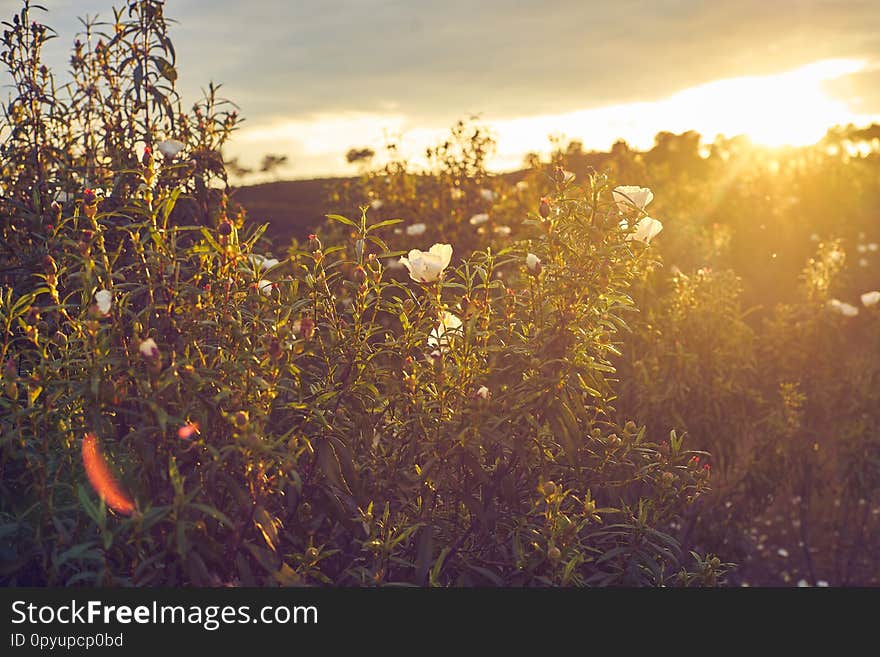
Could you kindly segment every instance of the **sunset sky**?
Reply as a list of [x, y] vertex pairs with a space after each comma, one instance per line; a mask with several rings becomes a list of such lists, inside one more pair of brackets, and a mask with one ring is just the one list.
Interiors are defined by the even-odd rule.
[[[865, 124], [880, 116], [880, 3], [875, 1], [655, 0], [521, 2], [506, 0], [424, 2], [419, 0], [251, 0], [169, 0], [165, 13], [180, 23], [172, 27], [184, 98], [192, 102], [209, 79], [223, 83], [226, 96], [237, 103], [247, 120], [227, 152], [254, 166], [266, 152], [288, 154], [292, 164], [281, 175], [292, 178], [353, 173], [343, 156], [350, 146], [380, 147], [386, 135], [403, 135], [402, 146], [414, 154], [438, 140], [457, 119], [478, 113], [499, 138], [495, 169], [517, 168], [526, 151], [547, 150], [549, 133], [583, 140], [587, 147], [606, 148], [620, 137], [639, 147], [650, 147], [656, 131], [697, 129], [711, 141], [715, 134], [748, 134], [758, 142], [774, 144], [814, 142], [833, 123]], [[42, 0], [51, 11], [43, 20], [61, 33], [46, 54], [56, 70], [65, 71], [69, 48], [79, 27], [75, 16], [98, 13], [109, 18], [110, 0]], [[5, 19], [20, 6], [18, 0], [0, 0], [0, 11]]]

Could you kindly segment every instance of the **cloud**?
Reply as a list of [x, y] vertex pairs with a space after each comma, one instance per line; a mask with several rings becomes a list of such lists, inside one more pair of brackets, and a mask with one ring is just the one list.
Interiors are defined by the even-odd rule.
[[[267, 126], [281, 126], [293, 157], [304, 156], [303, 171], [328, 156], [318, 154], [316, 139], [334, 147], [351, 135], [350, 145], [367, 144], [366, 135], [357, 139], [364, 117], [380, 117], [401, 129], [441, 130], [463, 116], [480, 112], [505, 130], [524, 133], [523, 125], [545, 125], [537, 117], [560, 116], [612, 107], [623, 113], [612, 118], [621, 129], [645, 122], [620, 108], [660, 100], [720, 79], [779, 74], [818, 60], [841, 58], [880, 61], [880, 4], [863, 0], [721, 0], [621, 0], [605, 3], [562, 0], [534, 3], [511, 0], [448, 0], [442, 3], [423, 0], [264, 0], [248, 3], [230, 0], [192, 0], [166, 5], [167, 17], [180, 21], [170, 29], [177, 49], [182, 93], [188, 103], [210, 79], [225, 84], [221, 94], [237, 103], [248, 122], [235, 139], [253, 150], [271, 146], [273, 139], [255, 140]], [[57, 27], [63, 38], [50, 43], [49, 62], [65, 70], [68, 48], [78, 28], [75, 15], [99, 13], [108, 18], [111, 0], [43, 0], [50, 10], [47, 22]], [[880, 113], [880, 96], [873, 74], [865, 72], [829, 84], [835, 99], [859, 104], [859, 113]], [[20, 6], [16, 0], [0, 0], [3, 16]]]

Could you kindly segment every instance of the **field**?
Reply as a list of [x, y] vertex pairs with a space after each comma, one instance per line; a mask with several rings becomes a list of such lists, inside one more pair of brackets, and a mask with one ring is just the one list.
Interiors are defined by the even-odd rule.
[[833, 126], [815, 145], [770, 148], [739, 137], [708, 142], [695, 132], [659, 133], [652, 148], [639, 150], [620, 141], [608, 152], [585, 149], [580, 141], [555, 142], [548, 156], [532, 155], [521, 170], [498, 174], [487, 166], [497, 139], [479, 119], [461, 121], [416, 164], [397, 153], [361, 163], [359, 175], [248, 186], [232, 185], [223, 154], [241, 119], [213, 86], [188, 110], [177, 95], [175, 56], [160, 2], [140, 0], [121, 13], [108, 39], [73, 48], [70, 84], [62, 87], [41, 63], [41, 49], [51, 34], [35, 8], [5, 22], [1, 58], [15, 86], [0, 123], [0, 580], [6, 586], [796, 586], [877, 586], [880, 579], [880, 127]]

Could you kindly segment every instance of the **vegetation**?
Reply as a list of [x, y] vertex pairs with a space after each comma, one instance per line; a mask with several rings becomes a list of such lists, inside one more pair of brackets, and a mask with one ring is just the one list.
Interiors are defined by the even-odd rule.
[[[70, 83], [60, 86], [41, 60], [41, 46], [54, 35], [29, 3], [4, 26], [2, 58], [16, 86], [1, 123], [0, 380], [0, 577], [5, 585], [130, 585], [709, 586], [731, 583], [877, 583], [880, 332], [873, 223], [879, 147], [869, 134], [834, 133], [814, 148], [771, 155], [735, 140], [720, 142], [703, 158], [698, 135], [659, 135], [656, 149], [640, 155], [621, 145], [600, 157], [572, 144], [510, 177], [489, 175], [485, 164], [495, 142], [484, 126], [461, 121], [420, 171], [396, 157], [379, 166], [366, 148], [348, 152], [364, 173], [331, 189], [325, 222], [294, 238], [287, 253], [271, 252], [265, 230], [232, 200], [222, 150], [240, 119], [214, 86], [186, 113], [174, 89], [178, 73], [161, 1], [131, 0], [104, 31], [86, 21], [87, 41], [74, 45]], [[849, 156], [846, 143], [870, 143], [868, 155]]]

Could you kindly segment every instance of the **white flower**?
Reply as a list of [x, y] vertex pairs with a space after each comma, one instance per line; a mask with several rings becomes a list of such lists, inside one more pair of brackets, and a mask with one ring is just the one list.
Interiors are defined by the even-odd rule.
[[861, 254], [862, 254], [866, 253], [868, 249], [867, 245], [863, 244], [858, 244], [857, 247], [857, 252]]
[[448, 347], [449, 342], [452, 336], [461, 333], [462, 321], [456, 316], [448, 311], [444, 311], [441, 317], [441, 321], [431, 332], [428, 339], [428, 346], [435, 349], [440, 349], [441, 352], [445, 351]]
[[261, 279], [257, 284], [258, 291], [265, 296], [271, 296], [273, 288], [273, 282], [265, 279]]
[[827, 587], [829, 586], [829, 582], [825, 580], [817, 580], [816, 584], [818, 588], [819, 587]]
[[102, 289], [95, 294], [95, 299], [100, 313], [105, 316], [109, 314], [113, 300], [113, 294], [111, 291]]
[[411, 250], [407, 257], [400, 258], [400, 262], [408, 269], [411, 279], [421, 283], [433, 282], [440, 279], [445, 268], [449, 265], [453, 250], [450, 244], [434, 244], [427, 253], [416, 249]]
[[377, 211], [381, 209], [383, 207], [384, 203], [381, 199], [374, 199], [370, 204], [370, 208], [373, 210]]
[[185, 145], [181, 141], [174, 139], [167, 139], [157, 144], [157, 148], [166, 158], [171, 159], [175, 157], [184, 149]]
[[653, 199], [653, 193], [650, 189], [637, 186], [619, 186], [612, 191], [612, 195], [617, 205], [620, 212], [625, 213], [634, 210], [644, 211], [647, 206]]
[[567, 170], [563, 170], [563, 182], [567, 185], [574, 181], [576, 177], [575, 173]]
[[802, 588], [810, 586], [806, 579], [800, 579], [797, 584], [797, 586]]
[[249, 254], [249, 260], [254, 266], [258, 267], [261, 272], [266, 271], [280, 264], [280, 260], [273, 258], [268, 258], [259, 254]]
[[526, 259], [526, 265], [529, 271], [535, 273], [539, 273], [541, 266], [541, 260], [536, 255], [532, 253], [528, 253]]
[[159, 354], [158, 346], [152, 338], [147, 338], [140, 343], [139, 347], [139, 351], [144, 358], [156, 358]]
[[491, 202], [495, 200], [496, 196], [495, 192], [489, 189], [484, 188], [480, 190], [480, 194], [483, 199], [488, 202]]
[[877, 242], [872, 242], [867, 244], [867, 247], [868, 251], [872, 252], [876, 252], [880, 246]]
[[880, 291], [875, 290], [862, 294], [860, 298], [862, 302], [865, 307], [870, 307], [876, 305], [880, 300]]
[[60, 203], [65, 203], [69, 201], [73, 200], [74, 196], [71, 194], [61, 189], [56, 195], [54, 200]]
[[417, 236], [421, 235], [425, 232], [427, 228], [425, 223], [416, 223], [406, 227], [405, 231], [407, 236]]
[[527, 181], [523, 180], [517, 182], [515, 186], [516, 190], [522, 192], [528, 189], [529, 185]]
[[477, 389], [475, 393], [475, 397], [483, 400], [487, 400], [490, 396], [490, 391], [484, 384]]
[[489, 215], [486, 213], [474, 214], [470, 219], [469, 223], [474, 226], [478, 226], [485, 223], [489, 221]]
[[829, 307], [836, 312], [846, 317], [853, 317], [857, 316], [859, 312], [858, 308], [848, 303], [842, 302], [837, 299], [832, 299], [828, 301]]
[[858, 261], [858, 265], [861, 267], [865, 268], [869, 266], [869, 262], [867, 258], [860, 258]]
[[509, 236], [513, 230], [508, 226], [504, 225], [500, 225], [495, 227], [494, 232], [496, 235], [505, 236]]
[[636, 223], [634, 232], [628, 234], [626, 239], [638, 241], [649, 244], [654, 237], [662, 231], [663, 225], [661, 221], [648, 217], [644, 217]]
[[784, 548], [778, 548], [777, 553], [780, 557], [785, 558], [789, 557], [789, 552]]

